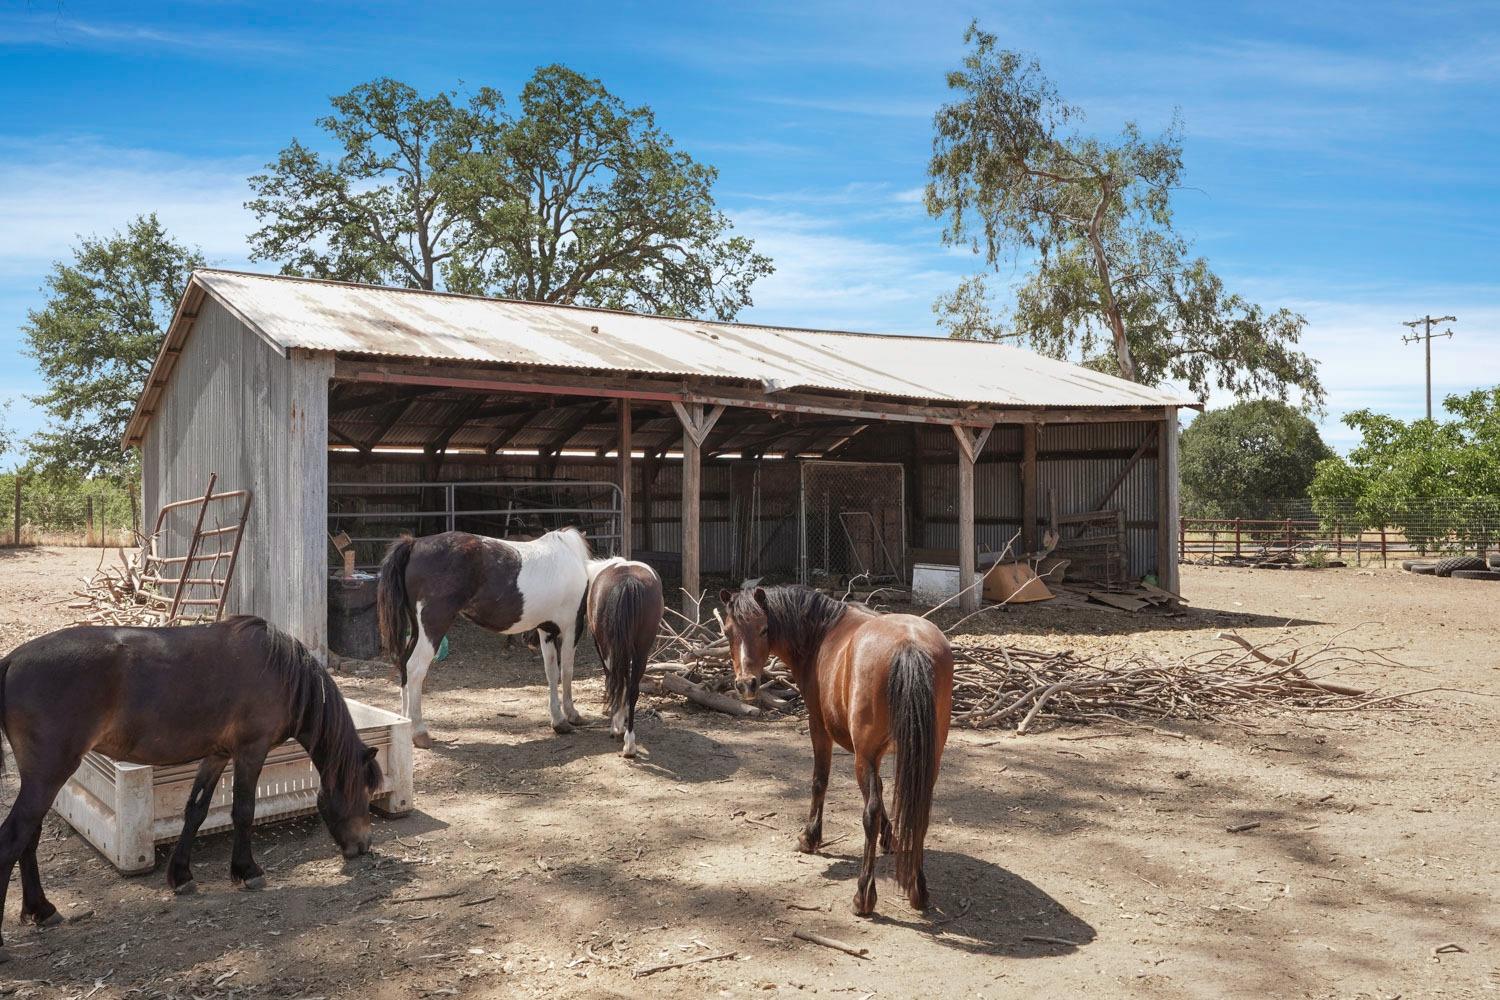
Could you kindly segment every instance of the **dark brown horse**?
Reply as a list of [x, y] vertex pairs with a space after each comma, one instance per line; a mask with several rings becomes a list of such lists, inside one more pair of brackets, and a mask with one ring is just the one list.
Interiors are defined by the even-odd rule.
[[318, 809], [345, 858], [367, 852], [371, 837], [370, 797], [383, 780], [374, 749], [364, 746], [336, 683], [300, 643], [253, 617], [237, 617], [218, 624], [169, 628], [79, 627], [64, 629], [25, 643], [0, 662], [0, 725], [12, 747], [21, 779], [17, 798], [0, 828], [0, 912], [13, 867], [20, 862], [23, 900], [20, 917], [46, 927], [62, 920], [42, 890], [36, 854], [43, 819], [56, 795], [90, 749], [128, 763], [167, 766], [202, 760], [185, 810], [183, 831], [168, 865], [167, 883], [180, 894], [195, 889], [190, 863], [191, 843], [208, 810], [223, 769], [234, 759], [232, 880], [250, 890], [264, 887], [264, 874], [249, 849], [256, 787], [267, 752], [290, 737], [303, 744], [321, 778]]
[[[814, 755], [813, 796], [807, 823], [799, 839], [799, 851], [816, 852], [822, 838], [822, 814], [834, 741], [855, 755], [855, 773], [864, 798], [865, 852], [853, 908], [858, 915], [872, 914], [876, 901], [874, 874], [877, 846], [896, 853], [896, 877], [914, 909], [925, 909], [929, 901], [922, 856], [934, 787], [950, 723], [953, 668], [952, 649], [940, 630], [928, 620], [909, 615], [880, 615], [799, 585], [720, 593], [727, 612], [725, 626], [740, 694], [749, 699], [764, 680], [768, 656], [773, 653], [788, 666], [806, 704]], [[891, 749], [896, 753], [891, 817], [884, 808], [880, 763]]]
[[589, 561], [588, 565], [589, 585], [587, 604], [587, 622], [606, 674], [606, 696], [611, 735], [623, 738], [623, 755], [630, 759], [637, 753], [634, 721], [640, 683], [659, 632], [664, 608], [663, 590], [658, 574], [648, 565], [616, 557]]

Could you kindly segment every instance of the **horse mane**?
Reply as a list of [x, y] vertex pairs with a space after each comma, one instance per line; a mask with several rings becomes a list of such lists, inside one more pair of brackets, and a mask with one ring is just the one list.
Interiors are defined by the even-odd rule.
[[593, 558], [593, 550], [592, 546], [583, 530], [579, 527], [570, 525], [556, 530], [551, 534], [556, 534], [559, 538], [574, 548], [575, 552], [580, 553], [583, 561], [587, 562]]
[[284, 686], [295, 738], [303, 744], [319, 772], [325, 789], [336, 801], [349, 802], [363, 790], [374, 793], [379, 787], [381, 776], [373, 760], [367, 765], [364, 746], [341, 692], [331, 676], [300, 641], [255, 616], [237, 616], [226, 623], [234, 631], [246, 635], [260, 634], [266, 646], [266, 668]]
[[[797, 584], [740, 590], [731, 596], [730, 613], [735, 616], [757, 613], [763, 614], [767, 621], [767, 636], [772, 646], [781, 645], [786, 649], [798, 668], [810, 667], [827, 633], [850, 609], [849, 605], [813, 588]], [[763, 608], [756, 599], [757, 590], [764, 596]]]

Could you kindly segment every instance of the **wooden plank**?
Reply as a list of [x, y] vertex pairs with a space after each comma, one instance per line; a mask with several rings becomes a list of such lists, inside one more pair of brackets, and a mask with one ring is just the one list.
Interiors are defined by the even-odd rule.
[[1159, 428], [1153, 427], [1128, 459], [1122, 469], [1093, 506], [1095, 510], [1104, 509], [1132, 471], [1146, 453], [1148, 448], [1159, 438]]
[[988, 427], [975, 431], [966, 426], [955, 424], [953, 430], [958, 446], [958, 528], [960, 609], [966, 613], [977, 611], [981, 603], [981, 595], [976, 584], [975, 566], [976, 550], [974, 523], [974, 469], [977, 458], [992, 429]]
[[694, 431], [703, 424], [703, 403], [692, 403], [677, 409], [682, 404], [674, 404], [684, 428], [682, 447], [683, 459], [681, 475], [681, 574], [683, 613], [690, 616], [695, 616], [700, 588], [701, 518], [701, 439]]
[[585, 376], [572, 371], [531, 373], [512, 369], [419, 362], [373, 362], [366, 359], [339, 358], [334, 377], [345, 381], [410, 385], [424, 385], [494, 392], [552, 394], [721, 405], [790, 413], [820, 414], [855, 420], [879, 420], [986, 427], [998, 423], [1112, 423], [1162, 419], [1164, 407], [1039, 408], [881, 401], [850, 393], [777, 392], [769, 395], [761, 390], [726, 384], [704, 386], [685, 380]]
[[632, 473], [632, 402], [627, 398], [618, 401], [617, 414], [617, 479], [621, 493], [619, 553], [625, 558], [631, 558], [633, 522]]
[[1147, 602], [1123, 595], [1106, 591], [1092, 590], [1088, 596], [1093, 600], [1126, 611], [1134, 612], [1142, 610], [1149, 606]]
[[1178, 561], [1179, 530], [1178, 432], [1176, 411], [1172, 410], [1162, 424], [1158, 432], [1157, 537], [1157, 578], [1162, 589], [1179, 594], [1181, 589]]
[[1020, 471], [1022, 506], [1022, 547], [1025, 552], [1034, 552], [1040, 548], [1037, 523], [1038, 511], [1038, 458], [1037, 454], [1038, 426], [1033, 423], [1022, 427], [1023, 448]]

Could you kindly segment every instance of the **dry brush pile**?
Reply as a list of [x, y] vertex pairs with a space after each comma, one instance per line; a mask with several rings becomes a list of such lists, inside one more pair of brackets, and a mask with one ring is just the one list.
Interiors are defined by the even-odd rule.
[[[991, 638], [955, 645], [954, 723], [971, 727], [1007, 727], [1024, 734], [1042, 722], [1155, 721], [1180, 720], [1235, 722], [1235, 717], [1258, 712], [1350, 712], [1368, 709], [1400, 710], [1413, 707], [1406, 699], [1443, 688], [1432, 687], [1395, 693], [1342, 683], [1334, 678], [1342, 670], [1372, 666], [1403, 667], [1382, 649], [1364, 649], [1344, 641], [1348, 631], [1324, 642], [1297, 644], [1288, 639], [1258, 646], [1233, 633], [1220, 632], [1221, 646], [1174, 658], [1138, 654], [1096, 658], [1067, 650], [1045, 651], [1017, 647]], [[735, 698], [730, 654], [718, 615], [691, 618], [669, 610], [653, 660], [647, 692], [677, 694], [708, 708], [741, 717], [800, 710], [800, 699], [785, 667], [773, 660], [770, 685], [761, 687], [753, 704]]]

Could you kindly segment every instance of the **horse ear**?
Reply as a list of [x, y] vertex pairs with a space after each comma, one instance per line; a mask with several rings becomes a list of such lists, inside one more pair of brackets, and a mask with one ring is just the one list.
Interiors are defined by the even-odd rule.
[[756, 602], [762, 609], [769, 610], [766, 595], [764, 588], [758, 587], [753, 591], [753, 596]]
[[727, 606], [730, 602], [733, 594], [729, 589], [721, 589], [719, 593], [719, 599], [721, 603]]
[[375, 759], [378, 753], [378, 748], [366, 746], [364, 753], [364, 758], [366, 762], [370, 761]]

